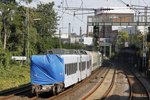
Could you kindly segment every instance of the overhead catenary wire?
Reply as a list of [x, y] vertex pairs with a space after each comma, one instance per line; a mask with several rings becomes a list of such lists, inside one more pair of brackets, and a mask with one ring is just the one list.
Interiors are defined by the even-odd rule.
[[128, 7], [133, 10], [137, 13], [139, 14], [143, 11], [140, 10], [145, 10], [145, 7], [147, 7], [147, 10], [150, 10], [150, 8], [147, 6], [135, 5], [128, 4], [126, 3], [122, 0], [117, 0]]
[[[62, 6], [62, 12], [61, 10], [62, 14], [60, 15], [60, 19], [61, 21], [59, 23], [63, 22], [63, 18], [64, 14], [67, 14], [72, 16], [79, 20], [85, 24], [86, 23], [82, 21], [84, 20], [82, 20], [78, 17], [75, 17], [75, 14], [71, 14], [67, 12], [66, 11], [67, 8], [69, 8], [68, 1], [67, 0], [63, 1], [65, 0], [63, 0], [61, 4], [63, 5], [59, 7], [60, 9]], [[80, 9], [84, 8], [82, 7], [83, 5], [83, 1], [81, 0], [81, 2]], [[63, 3], [65, 2], [66, 6], [64, 10]], [[79, 10], [75, 10], [74, 13], [77, 11]], [[59, 9], [58, 11], [60, 11]], [[74, 18], [73, 19], [74, 21]]]
[[[74, 16], [74, 17], [75, 18], [82, 22], [82, 23], [87, 24], [83, 21], [78, 17], [76, 16], [73, 15], [75, 14], [72, 14], [68, 12], [64, 12], [64, 14], [67, 14], [71, 16]], [[57, 11], [62, 12], [64, 11], [57, 9]]]
[[[146, 6], [143, 6], [143, 5], [134, 5], [133, 4], [131, 5], [131, 4], [125, 3], [123, 0], [117, 0], [128, 7], [130, 7], [130, 9], [133, 9], [133, 7], [138, 7], [138, 8], [136, 8], [136, 9], [139, 9], [139, 10], [144, 10], [144, 8], [143, 7], [147, 7], [147, 8], [150, 8], [146, 3], [145, 1]], [[134, 8], [135, 9], [135, 8]]]
[[145, 0], [142, 1], [144, 2], [147, 7], [148, 5], [145, 1]]
[[65, 0], [66, 6], [69, 7], [68, 4], [68, 2], [69, 1]]

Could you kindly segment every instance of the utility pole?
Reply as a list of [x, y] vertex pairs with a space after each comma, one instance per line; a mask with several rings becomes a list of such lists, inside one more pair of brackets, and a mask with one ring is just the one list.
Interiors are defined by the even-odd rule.
[[59, 47], [62, 48], [61, 45], [61, 29], [59, 29]]
[[82, 28], [80, 26], [80, 44], [82, 44]]
[[71, 44], [71, 35], [70, 37], [71, 33], [71, 23], [69, 23], [68, 26], [68, 32], [69, 40], [69, 44]]
[[103, 29], [104, 27], [103, 32], [104, 44], [104, 56], [106, 56], [106, 40], [105, 36], [106, 32], [105, 27], [104, 25]]

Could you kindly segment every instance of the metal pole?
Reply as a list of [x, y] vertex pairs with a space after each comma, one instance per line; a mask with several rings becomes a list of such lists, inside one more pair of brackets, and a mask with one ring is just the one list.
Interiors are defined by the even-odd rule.
[[69, 23], [68, 26], [68, 32], [69, 40], [69, 44], [71, 44], [71, 35], [70, 37], [71, 33], [71, 23]]
[[104, 56], [106, 56], [106, 44], [105, 31], [105, 25], [104, 28], [103, 37], [105, 38], [104, 43]]
[[80, 44], [82, 44], [82, 28], [80, 26]]
[[61, 49], [61, 29], [59, 29], [59, 46]]
[[[88, 28], [89, 28], [88, 24], [87, 25], [86, 34], [87, 38], [89, 35], [89, 33], [88, 30], [89, 32]], [[88, 23], [88, 18], [87, 19], [87, 23]]]

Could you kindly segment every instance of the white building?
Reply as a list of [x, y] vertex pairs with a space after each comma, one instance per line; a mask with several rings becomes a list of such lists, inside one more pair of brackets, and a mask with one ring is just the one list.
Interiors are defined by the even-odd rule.
[[93, 45], [93, 37], [83, 37], [83, 44], [88, 45]]

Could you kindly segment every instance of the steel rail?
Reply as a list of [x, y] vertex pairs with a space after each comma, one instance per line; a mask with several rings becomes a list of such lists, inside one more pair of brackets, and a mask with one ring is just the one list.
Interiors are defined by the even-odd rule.
[[[129, 84], [129, 88], [130, 88], [130, 95], [129, 95], [129, 100], [132, 100], [133, 99], [133, 88], [132, 88], [131, 82], [130, 82], [129, 78], [126, 72], [126, 71], [124, 71], [125, 75]], [[125, 69], [124, 69], [125, 70]]]
[[21, 87], [15, 89], [9, 90], [7, 92], [7, 90], [3, 92], [1, 92], [1, 94], [0, 99], [4, 99], [3, 100], [14, 97], [14, 96], [22, 93], [27, 92], [31, 90], [31, 84], [29, 84], [31, 83], [27, 84]]
[[135, 77], [141, 84], [143, 86], [146, 91], [147, 96], [148, 100], [150, 100], [150, 94], [148, 90], [144, 84], [137, 76], [131, 69], [129, 69], [131, 72]]
[[109, 87], [102, 97], [101, 99], [100, 97], [100, 100], [104, 100], [108, 95], [111, 91], [113, 87], [115, 82], [116, 72], [116, 68], [115, 68], [113, 76], [111, 83]]
[[82, 96], [82, 100], [85, 100], [95, 92], [98, 88], [99, 87], [100, 87], [103, 82], [108, 74], [108, 73], [110, 70], [111, 69], [107, 70], [107, 71], [104, 75], [103, 79], [102, 80], [101, 79], [99, 83], [98, 81], [98, 83], [88, 94], [83, 97]]

